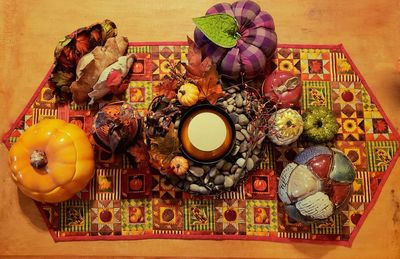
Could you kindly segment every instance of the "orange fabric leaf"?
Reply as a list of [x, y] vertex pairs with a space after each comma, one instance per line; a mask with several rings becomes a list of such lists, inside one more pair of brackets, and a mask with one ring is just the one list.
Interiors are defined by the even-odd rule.
[[142, 162], [148, 162], [150, 158], [150, 157], [147, 151], [147, 147], [143, 141], [144, 140], [140, 139], [132, 146], [128, 149], [128, 153], [134, 157], [136, 162], [136, 163], [140, 164]]
[[83, 55], [85, 53], [89, 52], [89, 37], [83, 33], [76, 37], [76, 41], [75, 46], [78, 51], [79, 52]]
[[189, 48], [187, 56], [188, 61], [188, 65], [186, 65], [186, 73], [187, 77], [193, 80], [198, 87], [200, 92], [199, 99], [203, 101], [206, 100], [211, 104], [215, 104], [219, 98], [225, 96], [221, 86], [218, 82], [218, 78], [219, 79], [215, 64], [213, 64], [212, 59], [209, 57], [202, 59], [202, 55], [201, 51], [189, 37], [187, 38], [188, 42]]
[[167, 77], [169, 78], [164, 77], [164, 78], [159, 84], [154, 87], [154, 92], [157, 96], [164, 95], [166, 98], [171, 99], [175, 97], [178, 86], [178, 80]]

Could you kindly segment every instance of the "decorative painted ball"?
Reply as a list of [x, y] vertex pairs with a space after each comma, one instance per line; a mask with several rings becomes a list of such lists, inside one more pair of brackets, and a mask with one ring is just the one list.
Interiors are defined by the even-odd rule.
[[268, 131], [268, 137], [274, 144], [279, 145], [288, 145], [292, 143], [298, 139], [301, 134], [303, 130], [303, 121], [301, 115], [296, 111], [292, 109], [288, 108], [289, 109], [281, 109], [272, 114], [268, 121], [270, 127]]
[[140, 116], [136, 109], [131, 104], [124, 102], [113, 102], [115, 103], [110, 103], [100, 109], [98, 113], [94, 116], [92, 128], [92, 135], [97, 145], [108, 152], [119, 152], [133, 143], [141, 127], [141, 121]]
[[353, 189], [352, 184], [355, 178], [355, 170], [351, 161], [339, 150], [322, 146], [314, 146], [305, 149], [297, 155], [293, 162], [288, 164], [282, 172], [279, 180], [278, 191], [279, 197], [284, 204], [287, 214], [293, 219], [305, 223], [310, 223], [318, 221], [322, 221], [339, 212], [347, 203], [352, 194]]
[[[253, 78], [264, 72], [267, 63], [273, 55], [277, 46], [277, 39], [274, 22], [272, 16], [266, 12], [261, 10], [259, 5], [252, 1], [237, 1], [232, 4], [224, 3], [219, 3], [211, 7], [205, 14], [216, 22], [209, 22], [207, 27], [197, 28], [194, 32], [194, 39], [197, 46], [203, 49], [206, 55], [212, 57], [213, 61], [219, 65], [219, 72], [225, 76], [236, 80], [242, 76], [247, 79]], [[228, 38], [232, 40], [231, 44], [218, 44], [217, 41]], [[218, 14], [225, 14], [231, 16], [218, 19]], [[233, 24], [223, 23], [227, 20]]]
[[262, 87], [263, 95], [268, 98], [272, 101], [277, 104], [278, 108], [287, 108], [300, 107], [300, 102], [302, 94], [302, 83], [298, 76], [296, 76], [292, 73], [287, 71], [274, 71], [274, 72], [266, 76]]

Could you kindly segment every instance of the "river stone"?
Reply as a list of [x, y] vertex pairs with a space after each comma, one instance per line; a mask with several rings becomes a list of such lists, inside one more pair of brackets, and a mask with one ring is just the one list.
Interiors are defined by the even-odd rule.
[[227, 163], [226, 162], [222, 168], [223, 171], [229, 171], [231, 169], [232, 165], [232, 163], [228, 162]]
[[218, 169], [221, 169], [226, 162], [225, 160], [221, 160], [216, 164], [216, 168]]
[[228, 171], [223, 171], [222, 174], [226, 176], [226, 175], [230, 175], [230, 172]]
[[243, 170], [244, 172], [243, 168], [237, 168], [237, 171], [236, 169], [235, 174], [242, 174]]
[[234, 149], [233, 149], [231, 154], [234, 156], [239, 152], [240, 148], [240, 146], [239, 145], [235, 145]]
[[236, 108], [236, 112], [240, 114], [241, 112], [242, 114], [244, 110], [242, 109], [244, 108]]
[[197, 192], [201, 191], [200, 190], [200, 186], [196, 184], [190, 184], [190, 188], [189, 186], [190, 191]]
[[243, 166], [244, 168], [245, 163], [245, 159], [243, 158], [239, 158], [236, 162], [237, 165], [242, 168]]
[[253, 150], [253, 154], [257, 155], [260, 154], [261, 150], [260, 152], [260, 149], [257, 148]]
[[242, 128], [239, 124], [235, 124], [235, 130], [240, 131]]
[[210, 170], [209, 175], [209, 176], [213, 178], [217, 175], [218, 171], [219, 170], [215, 167], [214, 167]]
[[250, 141], [250, 136], [248, 132], [244, 129], [243, 128], [240, 132], [243, 134], [247, 141]]
[[238, 107], [242, 107], [243, 105], [243, 97], [239, 94], [238, 94], [235, 99], [236, 105]]
[[236, 173], [232, 176], [237, 180], [239, 180], [241, 177], [241, 171], [239, 171], [235, 172]]
[[239, 169], [239, 166], [235, 164], [236, 165], [233, 165], [230, 171], [232, 173], [234, 173], [237, 169], [238, 167]]
[[211, 168], [209, 167], [211, 166], [203, 165], [202, 167], [205, 172], [205, 173], [209, 172]]
[[235, 108], [234, 106], [230, 104], [230, 105], [227, 106], [227, 110], [230, 114]]
[[193, 167], [195, 166], [191, 167], [190, 166], [189, 170], [191, 173], [197, 177], [199, 177], [203, 176], [204, 172], [204, 169], [200, 167]]
[[202, 186], [199, 187], [199, 192], [202, 194], [209, 194], [210, 192], [206, 187]]
[[249, 172], [250, 171], [254, 168], [254, 161], [250, 158], [247, 159], [246, 168]]
[[243, 126], [247, 125], [249, 123], [249, 119], [243, 114], [240, 114], [239, 117], [239, 124]]
[[245, 136], [239, 131], [236, 132], [236, 137], [239, 141], [243, 141], [245, 138]]
[[233, 177], [227, 176], [226, 176], [224, 180], [224, 186], [225, 188], [229, 188], [233, 186], [234, 182], [235, 181], [231, 178]]
[[248, 147], [248, 143], [246, 142], [242, 142], [240, 146], [239, 152], [241, 153], [247, 151]]
[[239, 122], [239, 115], [236, 113], [230, 113], [229, 115], [232, 120], [233, 123], [236, 124]]
[[224, 182], [224, 178], [226, 178], [222, 175], [217, 175], [214, 180], [214, 183], [217, 185], [222, 184]]

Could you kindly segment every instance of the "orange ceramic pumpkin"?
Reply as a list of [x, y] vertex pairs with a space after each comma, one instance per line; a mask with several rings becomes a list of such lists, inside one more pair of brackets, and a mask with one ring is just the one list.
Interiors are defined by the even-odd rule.
[[77, 126], [57, 119], [46, 119], [29, 128], [22, 135], [9, 151], [9, 163], [11, 170], [11, 177], [23, 193], [35, 200], [43, 202], [59, 202], [64, 201], [70, 198], [85, 187], [93, 176], [95, 167], [93, 149], [84, 131]]

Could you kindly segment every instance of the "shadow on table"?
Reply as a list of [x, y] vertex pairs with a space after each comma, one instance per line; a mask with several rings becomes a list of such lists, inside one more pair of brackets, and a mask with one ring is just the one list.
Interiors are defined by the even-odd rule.
[[23, 213], [24, 216], [29, 219], [33, 226], [35, 226], [37, 229], [47, 231], [48, 229], [34, 201], [30, 198], [26, 196], [19, 190], [18, 191], [18, 201], [20, 208]]

